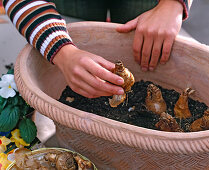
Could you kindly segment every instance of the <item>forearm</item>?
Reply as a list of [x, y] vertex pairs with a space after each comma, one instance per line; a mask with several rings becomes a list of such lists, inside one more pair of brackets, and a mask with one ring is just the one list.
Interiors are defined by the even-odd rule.
[[60, 15], [56, 10], [54, 3], [49, 0], [39, 0], [35, 1], [27, 0], [3, 0], [3, 4], [5, 8], [7, 14], [20, 33], [26, 38], [28, 42], [36, 48], [48, 61], [52, 61], [53, 58], [62, 46], [72, 43], [70, 36], [68, 35], [65, 22]]

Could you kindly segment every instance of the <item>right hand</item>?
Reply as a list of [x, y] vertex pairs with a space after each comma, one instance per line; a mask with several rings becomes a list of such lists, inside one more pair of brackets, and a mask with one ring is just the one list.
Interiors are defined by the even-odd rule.
[[110, 96], [114, 94], [123, 94], [124, 92], [123, 87], [118, 87], [124, 83], [124, 79], [117, 75], [112, 73], [111, 70], [116, 66], [112, 63], [99, 56], [93, 54], [86, 51], [81, 50], [72, 45], [66, 45], [60, 49], [60, 51], [54, 56], [53, 63], [58, 66], [64, 75], [67, 82], [73, 91], [79, 94], [88, 98], [96, 98], [102, 96]]

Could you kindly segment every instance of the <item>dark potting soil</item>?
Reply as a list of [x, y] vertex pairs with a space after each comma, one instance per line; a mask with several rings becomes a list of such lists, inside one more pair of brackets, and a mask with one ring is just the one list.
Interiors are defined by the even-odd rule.
[[[74, 92], [67, 86], [60, 97], [59, 101], [70, 106], [78, 109], [84, 111], [89, 112], [108, 118], [122, 122], [142, 127], [152, 129], [156, 129], [155, 125], [159, 120], [159, 116], [146, 109], [145, 103], [145, 99], [147, 95], [147, 86], [153, 82], [147, 82], [141, 81], [135, 83], [132, 88], [132, 92], [128, 92], [128, 99], [117, 107], [113, 109], [109, 104], [109, 97], [102, 97], [93, 99], [89, 99], [82, 96]], [[205, 104], [198, 101], [192, 100], [194, 99], [189, 98], [188, 102], [190, 111], [193, 116], [190, 118], [183, 120], [176, 119], [182, 129], [186, 132], [188, 132], [189, 125], [195, 120], [203, 116], [204, 112], [207, 108]], [[179, 93], [173, 90], [165, 89], [157, 85], [160, 89], [163, 97], [166, 102], [167, 106], [167, 112], [174, 117], [174, 106], [179, 97]], [[75, 98], [73, 102], [66, 101], [67, 97]]]

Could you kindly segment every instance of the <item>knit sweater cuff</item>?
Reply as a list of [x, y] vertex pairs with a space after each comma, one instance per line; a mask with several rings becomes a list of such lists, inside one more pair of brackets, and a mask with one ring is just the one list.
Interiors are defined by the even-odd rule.
[[54, 64], [53, 61], [53, 60], [55, 56], [59, 51], [60, 49], [66, 45], [70, 44], [75, 45], [68, 39], [64, 38], [60, 38], [56, 43], [54, 43], [53, 47], [50, 51], [47, 56], [47, 60], [51, 62], [53, 64]]

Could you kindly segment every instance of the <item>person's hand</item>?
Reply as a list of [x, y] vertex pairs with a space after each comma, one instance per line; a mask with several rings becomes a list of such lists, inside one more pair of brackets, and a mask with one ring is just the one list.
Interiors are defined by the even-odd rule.
[[53, 61], [54, 64], [57, 65], [64, 75], [67, 82], [73, 91], [83, 96], [90, 98], [94, 98], [102, 96], [110, 96], [114, 94], [124, 94], [124, 89], [116, 85], [122, 85], [124, 82], [123, 78], [115, 74], [110, 71], [115, 67], [114, 64], [108, 61], [101, 57], [85, 51], [79, 49], [72, 45], [66, 45], [61, 48], [54, 58]]
[[153, 71], [156, 67], [159, 61], [161, 64], [165, 64], [168, 60], [171, 52], [172, 45], [176, 36], [180, 30], [182, 22], [183, 8], [182, 4], [176, 0], [160, 0], [159, 4], [154, 8], [140, 15], [135, 19], [128, 22], [127, 23], [116, 28], [117, 31], [123, 33], [128, 32], [136, 28], [133, 45], [133, 54], [135, 58], [136, 62], [138, 62], [141, 66], [142, 71], [146, 71], [148, 70]]

